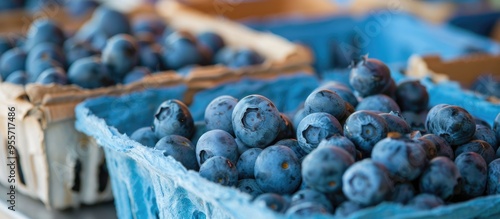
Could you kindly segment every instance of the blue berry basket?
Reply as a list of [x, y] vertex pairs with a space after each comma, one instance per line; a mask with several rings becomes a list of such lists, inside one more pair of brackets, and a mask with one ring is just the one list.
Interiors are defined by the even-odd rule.
[[[95, 139], [98, 144], [104, 148], [112, 184], [118, 216], [123, 219], [135, 218], [286, 218], [286, 216], [272, 212], [263, 205], [251, 202], [251, 196], [243, 193], [234, 188], [220, 186], [203, 178], [196, 172], [186, 170], [180, 163], [169, 157], [165, 157], [161, 152], [144, 146], [127, 137], [136, 129], [151, 124], [155, 109], [163, 101], [170, 98], [183, 99], [189, 90], [185, 85], [161, 89], [151, 89], [118, 97], [101, 97], [85, 101], [76, 107], [76, 128]], [[320, 82], [315, 76], [298, 74], [293, 76], [282, 76], [271, 80], [251, 79], [244, 79], [238, 82], [226, 83], [195, 94], [190, 109], [196, 121], [201, 121], [205, 106], [216, 96], [229, 94], [238, 98], [255, 93], [264, 95], [274, 101], [281, 112], [292, 112]], [[383, 203], [375, 207], [365, 209], [350, 215], [351, 218], [500, 218], [500, 195], [479, 198], [463, 203], [445, 206], [426, 211], [420, 211], [397, 204]], [[334, 218], [319, 215], [317, 218]]]

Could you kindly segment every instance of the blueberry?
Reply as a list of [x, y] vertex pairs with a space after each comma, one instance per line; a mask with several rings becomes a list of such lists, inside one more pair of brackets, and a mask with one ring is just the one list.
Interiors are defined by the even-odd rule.
[[396, 96], [397, 86], [395, 81], [391, 78], [384, 88], [382, 89], [380, 93], [386, 95], [390, 97], [394, 100], [396, 100]]
[[66, 59], [63, 51], [59, 46], [50, 42], [45, 42], [34, 46], [29, 52], [27, 58], [26, 63], [27, 67], [26, 67], [28, 70], [28, 65], [40, 59], [51, 59], [57, 62], [63, 66], [65, 66], [66, 62]]
[[356, 110], [356, 111], [363, 110], [367, 110], [384, 113], [389, 113], [392, 111], [400, 112], [400, 109], [396, 102], [388, 96], [383, 94], [376, 94], [378, 95], [374, 95], [366, 97], [357, 105]]
[[238, 181], [238, 173], [235, 165], [228, 159], [224, 157], [218, 156], [214, 156], [203, 163], [200, 168], [199, 172], [200, 176], [209, 180], [225, 186], [236, 186]]
[[139, 59], [138, 54], [139, 49], [137, 43], [133, 37], [129, 35], [124, 34], [120, 34], [114, 36], [109, 39], [103, 51], [102, 55], [102, 59], [103, 63], [109, 67], [112, 77], [119, 81], [123, 79], [127, 72], [131, 71], [137, 64]]
[[282, 213], [287, 209], [288, 205], [287, 201], [281, 195], [273, 193], [265, 193], [260, 195], [255, 198], [254, 202], [258, 203], [259, 202], [263, 202], [267, 207], [276, 212]]
[[345, 218], [354, 213], [358, 211], [363, 209], [364, 207], [359, 203], [351, 201], [346, 201], [344, 202], [338, 206], [335, 212], [335, 216], [341, 218]]
[[295, 206], [302, 203], [314, 203], [315, 205], [319, 205], [327, 209], [328, 212], [333, 212], [333, 207], [331, 203], [326, 196], [322, 193], [315, 190], [309, 189], [304, 189], [306, 190], [301, 190], [294, 193], [291, 199], [291, 206]]
[[280, 114], [281, 121], [280, 123], [278, 136], [276, 137], [275, 141], [278, 141], [284, 139], [291, 138], [295, 137], [294, 128], [291, 120], [285, 114], [281, 113]]
[[42, 72], [38, 77], [35, 82], [36, 83], [42, 84], [46, 85], [54, 83], [56, 84], [65, 85], [69, 82], [67, 78], [66, 73], [62, 68], [57, 67], [55, 68], [50, 68]]
[[405, 81], [401, 83], [397, 86], [396, 97], [396, 101], [400, 107], [402, 111], [410, 111], [418, 113], [426, 110], [429, 103], [429, 95], [426, 88], [417, 80], [408, 80], [410, 81]]
[[210, 50], [212, 54], [216, 54], [219, 50], [225, 47], [225, 42], [223, 38], [221, 36], [214, 32], [208, 31], [204, 32], [203, 32], [198, 35], [197, 34], [197, 39], [200, 45], [205, 47], [209, 49]]
[[220, 129], [225, 131], [233, 135], [234, 135], [231, 116], [233, 112], [234, 108], [238, 102], [238, 99], [227, 95], [223, 95], [225, 96], [220, 96], [211, 101], [205, 109], [204, 120], [208, 129], [210, 130], [215, 129]]
[[152, 128], [153, 127], [144, 127], [138, 129], [131, 134], [130, 139], [131, 139], [140, 143], [145, 146], [149, 147], [154, 148], [156, 144], [158, 141], [158, 139], [155, 134]]
[[476, 125], [476, 130], [473, 139], [478, 140], [482, 140], [488, 143], [496, 151], [498, 148], [499, 144], [495, 134], [494, 131], [486, 126], [482, 125]]
[[232, 115], [232, 123], [235, 136], [240, 139], [242, 143], [250, 147], [258, 147], [262, 148], [269, 145], [276, 138], [279, 133], [278, 127], [280, 126], [281, 120], [279, 112], [271, 101], [265, 97], [260, 95], [249, 95], [239, 101], [234, 108]]
[[242, 153], [238, 160], [236, 164], [239, 176], [239, 179], [243, 179], [254, 178], [254, 172], [255, 162], [258, 156], [262, 151], [262, 149], [258, 148], [251, 148]]
[[366, 154], [370, 154], [373, 147], [377, 142], [381, 140], [387, 136], [388, 130], [387, 124], [384, 119], [380, 116], [372, 112], [366, 111], [358, 111], [349, 116], [344, 125], [345, 135], [348, 138], [357, 146], [357, 149]]
[[437, 148], [435, 144], [431, 141], [426, 139], [420, 138], [415, 139], [424, 150], [425, 151], [427, 160], [431, 160], [437, 156]]
[[300, 163], [295, 154], [291, 149], [285, 146], [269, 146], [260, 153], [255, 162], [254, 173], [255, 178], [260, 188], [265, 192], [269, 192], [281, 194], [291, 193], [297, 190], [300, 185], [301, 181]]
[[385, 200], [392, 190], [393, 189], [393, 185], [386, 170], [380, 165], [369, 159], [365, 159], [355, 163], [349, 167], [343, 176], [343, 185], [342, 190], [349, 200], [366, 206], [375, 205]]
[[259, 54], [255, 51], [247, 48], [240, 48], [242, 49], [238, 49], [232, 58], [228, 64], [227, 62], [227, 66], [231, 68], [241, 68], [243, 67], [255, 65], [263, 63], [265, 59]]
[[64, 44], [65, 58], [68, 65], [69, 66], [79, 59], [99, 54], [99, 51], [95, 50], [89, 43], [85, 42], [80, 42], [73, 39], [67, 39]]
[[389, 68], [385, 64], [380, 61], [375, 59], [371, 59], [364, 57], [362, 61], [358, 63], [351, 71], [349, 81], [351, 85], [357, 92], [361, 97], [365, 97], [381, 93], [391, 82], [391, 77]]
[[423, 136], [419, 139], [424, 139], [428, 140], [432, 142], [436, 148], [436, 156], [444, 156], [449, 158], [452, 160], [454, 160], [454, 153], [452, 147], [446, 142], [444, 138], [438, 136], [433, 134], [427, 134]]
[[493, 130], [495, 133], [497, 137], [497, 140], [500, 141], [500, 112], [496, 117], [493, 123]]
[[264, 193], [263, 192], [259, 187], [255, 179], [241, 179], [240, 181], [239, 179], [237, 186], [236, 186], [239, 190], [248, 194], [255, 198], [260, 195]]
[[304, 152], [309, 153], [317, 147], [322, 140], [331, 136], [335, 134], [343, 134], [342, 127], [335, 117], [327, 113], [322, 112], [318, 113], [314, 113], [310, 114], [303, 119], [299, 124], [297, 128], [297, 139], [301, 148]]
[[101, 5], [95, 10], [93, 14], [90, 22], [95, 26], [97, 32], [101, 32], [108, 38], [120, 34], [131, 34], [131, 27], [130, 22], [126, 15], [107, 6]]
[[484, 120], [477, 117], [473, 117], [475, 121], [476, 125], [481, 125], [486, 127], [490, 129], [492, 129], [491, 125], [487, 122]]
[[28, 82], [28, 76], [25, 71], [19, 70], [12, 73], [6, 78], [4, 82], [7, 82], [20, 85], [26, 85]]
[[26, 52], [18, 48], [14, 48], [9, 50], [2, 54], [0, 58], [0, 75], [4, 80], [12, 73], [16, 71], [23, 70], [25, 70], [25, 65], [27, 56]]
[[57, 23], [49, 19], [38, 19], [33, 22], [29, 28], [27, 35], [27, 40], [25, 46], [28, 51], [32, 49], [37, 45], [47, 42], [52, 43], [55, 45], [63, 45], [64, 41], [65, 41], [65, 37], [64, 33]]
[[418, 142], [398, 136], [386, 138], [378, 142], [373, 148], [371, 155], [372, 161], [382, 164], [394, 178], [397, 181], [411, 181], [417, 178], [422, 172], [427, 162], [426, 151], [422, 148]]
[[161, 138], [165, 136], [174, 134], [183, 136], [187, 138], [191, 138], [194, 133], [194, 122], [191, 114], [188, 108], [185, 104], [178, 100], [172, 99], [164, 102], [158, 107], [156, 112], [154, 116], [154, 130], [157, 137]]
[[158, 44], [152, 44], [150, 45], [144, 45], [139, 47], [139, 65], [142, 66], [149, 68], [150, 71], [155, 72], [162, 71], [166, 69], [166, 68], [162, 55], [162, 49], [160, 45]]
[[416, 194], [416, 192], [414, 186], [410, 183], [399, 183], [394, 186], [394, 190], [388, 200], [394, 202], [403, 204], [407, 204]]
[[135, 67], [129, 72], [128, 72], [123, 80], [123, 84], [129, 84], [135, 82], [140, 81], [145, 77], [149, 75], [151, 75], [151, 73], [149, 69], [145, 67]]
[[439, 197], [435, 195], [431, 194], [423, 193], [416, 196], [411, 200], [409, 201], [408, 206], [420, 210], [427, 210], [435, 208], [440, 206], [445, 205], [444, 201]]
[[329, 211], [325, 206], [321, 205], [316, 204], [318, 203], [312, 202], [304, 202], [291, 206], [287, 209], [286, 214], [289, 217], [293, 216], [310, 217], [315, 217], [319, 215], [325, 215], [329, 214]]
[[197, 161], [201, 165], [208, 159], [214, 156], [221, 156], [231, 160], [231, 162], [236, 164], [238, 160], [238, 155], [237, 146], [233, 136], [226, 132], [222, 130], [214, 129], [216, 130], [211, 130], [203, 134], [199, 139], [197, 143], [196, 148]]
[[163, 53], [164, 62], [168, 68], [176, 70], [182, 67], [195, 64], [202, 64], [206, 62], [207, 58], [207, 54], [203, 47], [200, 47], [192, 36], [182, 32], [174, 32], [165, 39], [165, 43]]
[[303, 179], [307, 185], [311, 188], [321, 192], [335, 192], [341, 190], [342, 186], [342, 176], [348, 167], [354, 163], [354, 158], [345, 150], [339, 147], [325, 146], [314, 150], [303, 159], [302, 166], [302, 173]]
[[110, 75], [106, 67], [102, 63], [100, 58], [94, 56], [80, 59], [74, 62], [70, 67], [68, 71], [68, 78], [70, 82], [83, 88], [93, 89], [113, 84], [111, 80]]
[[464, 196], [468, 198], [472, 198], [480, 196], [483, 194], [486, 188], [487, 176], [487, 164], [483, 158], [478, 154], [474, 152], [465, 152], [456, 157], [455, 162], [456, 165], [459, 170], [463, 180], [462, 189], [461, 191]]
[[427, 113], [424, 111], [420, 113], [417, 113], [409, 111], [405, 111], [401, 113], [403, 117], [412, 130], [426, 130], [425, 125]]
[[[170, 156], [181, 163], [186, 169], [191, 170], [198, 170], [198, 164], [195, 159], [196, 155], [195, 153], [195, 149], [192, 143], [186, 138], [182, 136], [176, 135], [168, 135], [158, 140], [154, 147], [155, 149], [163, 151], [164, 156]], [[202, 174], [202, 170], [200, 168], [200, 174]]]
[[300, 160], [304, 159], [302, 158], [308, 154], [302, 150], [297, 140], [295, 139], [283, 139], [275, 143], [275, 145], [281, 145], [286, 146], [293, 150], [295, 153], [298, 159]]
[[[451, 105], [445, 104], [439, 104], [432, 107], [428, 112], [425, 121], [425, 126], [426, 130], [430, 131], [431, 122], [434, 120], [437, 115], [439, 111], [440, 110]], [[404, 114], [405, 118], [407, 117]]]
[[[8, 37], [4, 36], [0, 36], [0, 56], [5, 52], [11, 49], [15, 46], [14, 41], [12, 40]], [[1, 5], [0, 7], [1, 9]]]
[[162, 18], [158, 16], [154, 16], [147, 14], [136, 16], [132, 22], [132, 32], [136, 35], [142, 33], [150, 33], [154, 35], [155, 36], [161, 36], [165, 30], [166, 26], [165, 22]]
[[323, 140], [319, 143], [318, 148], [319, 148], [327, 146], [331, 146], [343, 148], [345, 150], [354, 158], [356, 158], [357, 154], [355, 144], [347, 138], [343, 136], [338, 134], [335, 134]]
[[488, 164], [496, 158], [496, 152], [487, 142], [480, 140], [473, 140], [469, 142], [460, 146], [455, 149], [455, 157], [457, 157], [461, 154], [465, 152], [475, 152], [479, 154], [483, 157], [487, 164]]
[[352, 90], [345, 85], [334, 81], [330, 81], [320, 86], [318, 89], [322, 90], [323, 89], [329, 90], [336, 93], [340, 97], [347, 102], [351, 104], [351, 106], [355, 107], [358, 105], [358, 101]]
[[333, 92], [329, 90], [315, 90], [309, 95], [305, 101], [304, 106], [304, 110], [306, 114], [316, 113], [321, 112], [328, 113], [335, 117], [338, 120], [342, 119], [346, 113], [345, 102], [340, 96]]
[[37, 59], [37, 60], [31, 63], [27, 63], [26, 67], [26, 71], [28, 74], [29, 81], [34, 82], [35, 82], [37, 78], [39, 78], [42, 73], [46, 70], [54, 68], [59, 68], [63, 69], [64, 68], [61, 64], [54, 60], [50, 59]]
[[398, 112], [391, 111], [390, 113], [386, 113], [378, 114], [386, 121], [389, 133], [390, 132], [397, 132], [402, 134], [406, 134], [411, 132], [411, 128], [401, 114]]
[[454, 195], [459, 193], [461, 188], [461, 183], [462, 177], [457, 167], [453, 161], [446, 157], [437, 157], [432, 159], [427, 167], [422, 174], [419, 180], [419, 188], [422, 193], [428, 193], [433, 194], [443, 199], [446, 199]]
[[486, 194], [491, 195], [500, 194], [500, 158], [495, 159], [495, 160], [488, 164], [488, 174], [487, 187]]
[[430, 111], [426, 122], [428, 131], [441, 137], [442, 137], [449, 143], [453, 146], [464, 144], [472, 139], [475, 133], [475, 123], [473, 117], [464, 109], [460, 107], [456, 106], [445, 106], [441, 108], [438, 104], [439, 108], [433, 112], [434, 108]]

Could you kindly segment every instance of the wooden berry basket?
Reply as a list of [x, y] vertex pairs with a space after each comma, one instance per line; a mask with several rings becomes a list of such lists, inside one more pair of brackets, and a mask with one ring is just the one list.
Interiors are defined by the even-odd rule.
[[[94, 140], [79, 132], [74, 128], [75, 116], [75, 106], [85, 99], [101, 96], [117, 96], [152, 88], [163, 88], [175, 86], [184, 86], [185, 91], [176, 98], [189, 101], [190, 94], [228, 81], [234, 81], [246, 77], [274, 77], [285, 74], [293, 74], [297, 72], [311, 72], [309, 65], [311, 58], [308, 51], [271, 34], [260, 34], [227, 21], [218, 21], [214, 18], [198, 13], [194, 13], [187, 7], [178, 7], [175, 13], [176, 17], [166, 17], [168, 23], [176, 23], [176, 26], [188, 31], [196, 31], [197, 24], [217, 31], [234, 46], [247, 46], [264, 55], [267, 61], [263, 65], [253, 66], [242, 69], [229, 69], [222, 66], [208, 66], [195, 69], [185, 78], [173, 72], [161, 72], [145, 78], [140, 82], [90, 90], [71, 85], [63, 86], [55, 85], [45, 86], [30, 84], [24, 87], [0, 82], [0, 150], [7, 151], [8, 115], [8, 107], [15, 107], [16, 143], [18, 164], [15, 168], [16, 176], [16, 191], [40, 200], [50, 209], [62, 209], [79, 206], [83, 204], [94, 204], [113, 199], [102, 148], [99, 148]], [[28, 18], [26, 24], [10, 26], [1, 32], [7, 34], [21, 32], [27, 28], [33, 17], [23, 12], [11, 12], [15, 15]], [[82, 24], [82, 20], [72, 22], [62, 11], [58, 11], [52, 18], [70, 29], [74, 30]], [[0, 156], [0, 178], [7, 179], [10, 171], [7, 156]], [[156, 13], [152, 7], [138, 8], [138, 12]], [[166, 11], [165, 6], [159, 5], [159, 13]], [[13, 185], [2, 179], [1, 183], [7, 186]], [[173, 8], [176, 3], [169, 3]], [[184, 21], [177, 21], [177, 19], [187, 19]], [[130, 15], [138, 13], [134, 10]], [[246, 37], [236, 38], [245, 34]]]

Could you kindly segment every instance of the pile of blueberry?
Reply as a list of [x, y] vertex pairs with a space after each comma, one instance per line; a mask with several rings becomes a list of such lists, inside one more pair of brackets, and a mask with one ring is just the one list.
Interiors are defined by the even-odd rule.
[[130, 21], [126, 15], [104, 6], [100, 6], [94, 12], [91, 19], [86, 23], [75, 33], [67, 33], [55, 22], [49, 19], [39, 19], [34, 21], [30, 27], [25, 39], [14, 39], [0, 36], [0, 77], [6, 82], [23, 85], [30, 83], [49, 84], [54, 83], [63, 85], [68, 84], [74, 84], [84, 88], [91, 89], [118, 84], [126, 84], [137, 81], [146, 76], [158, 71], [173, 70], [185, 74], [197, 66], [220, 64], [233, 68], [237, 68], [259, 64], [264, 61], [263, 57], [251, 49], [227, 47], [222, 37], [215, 33], [208, 30], [197, 35], [182, 31], [173, 30], [159, 17], [148, 15], [140, 15]]
[[429, 209], [486, 195], [500, 194], [500, 152], [498, 148], [500, 137], [500, 112], [493, 128], [486, 122], [472, 116], [461, 107], [443, 104], [435, 106], [428, 110], [429, 94], [419, 81], [409, 80], [396, 84], [391, 77], [388, 67], [383, 62], [365, 57], [351, 70], [350, 83], [354, 92], [346, 85], [335, 82], [329, 82], [319, 87], [310, 94], [292, 119], [280, 112], [270, 100], [260, 95], [250, 95], [239, 100], [230, 96], [221, 96], [213, 100], [205, 110], [205, 128], [209, 130], [196, 139], [194, 121], [186, 105], [178, 100], [167, 100], [158, 107], [152, 126], [139, 129], [131, 135], [131, 139], [163, 152], [165, 156], [172, 156], [188, 169], [198, 171], [202, 177], [222, 185], [235, 187], [251, 195], [255, 202], [263, 202], [274, 211], [290, 215], [332, 214], [346, 216], [361, 209], [373, 206], [383, 202], [395, 202], [418, 209]]

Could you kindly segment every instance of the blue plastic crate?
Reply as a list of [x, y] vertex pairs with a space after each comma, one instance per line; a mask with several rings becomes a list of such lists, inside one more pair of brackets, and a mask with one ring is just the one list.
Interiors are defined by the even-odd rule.
[[[170, 98], [183, 99], [187, 87], [180, 86], [163, 89], [154, 89], [119, 97], [102, 97], [86, 101], [76, 107], [76, 128], [86, 134], [95, 138], [98, 144], [104, 147], [112, 184], [118, 216], [123, 219], [132, 218], [270, 218], [284, 218], [261, 205], [251, 202], [251, 197], [233, 188], [224, 187], [206, 180], [193, 171], [187, 171], [180, 163], [169, 157], [165, 157], [161, 152], [141, 145], [128, 137], [135, 129], [150, 124], [156, 107], [165, 100]], [[300, 75], [298, 76], [285, 76], [269, 81], [246, 79], [239, 82], [226, 84], [198, 93], [194, 98], [195, 103], [190, 106], [194, 116], [198, 121], [201, 117], [204, 107], [212, 98], [220, 95], [229, 94], [239, 98], [251, 93], [258, 93], [266, 96], [277, 103], [277, 107], [283, 112], [292, 111], [320, 82], [314, 76]], [[458, 204], [441, 207], [428, 211], [419, 211], [396, 204], [386, 203], [354, 213], [350, 218], [427, 218], [431, 217], [448, 218], [471, 218], [478, 217], [491, 218], [500, 217], [500, 195], [481, 198]]]
[[387, 63], [397, 63], [406, 62], [411, 55], [440, 54], [445, 58], [454, 58], [476, 52], [482, 52], [496, 54], [500, 54], [500, 45], [489, 39], [447, 24], [437, 25], [431, 24], [410, 14], [395, 10], [382, 10], [372, 12], [364, 17], [357, 17], [345, 15], [333, 15], [328, 17], [318, 18], [295, 17], [279, 18], [263, 21], [244, 21], [246, 25], [260, 31], [268, 31], [284, 37], [293, 42], [303, 43], [312, 49], [315, 59], [314, 67], [320, 74], [335, 68], [345, 68], [354, 59], [359, 59], [360, 55], [368, 54]]

